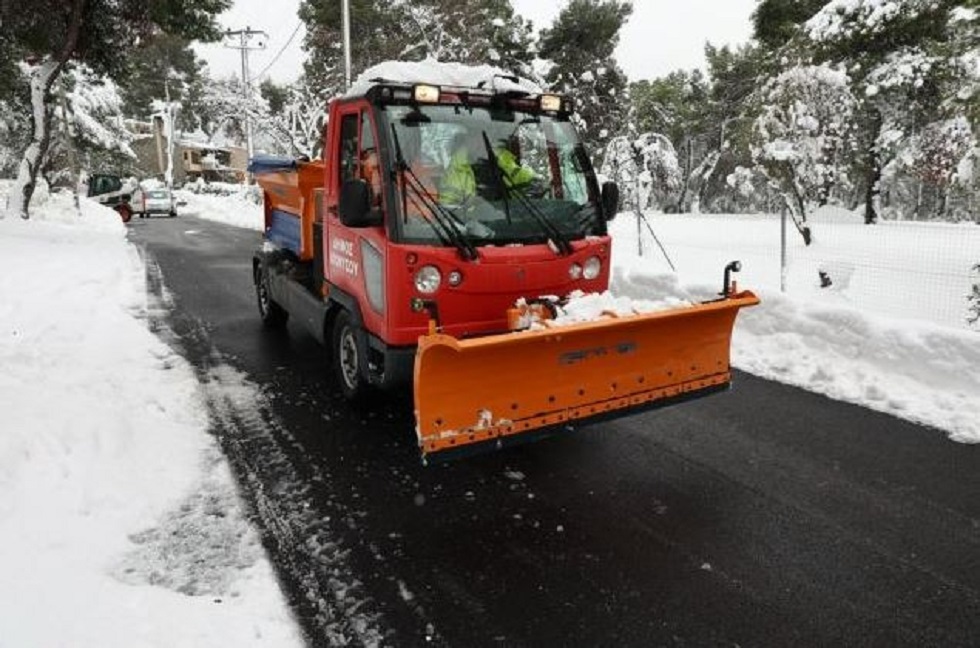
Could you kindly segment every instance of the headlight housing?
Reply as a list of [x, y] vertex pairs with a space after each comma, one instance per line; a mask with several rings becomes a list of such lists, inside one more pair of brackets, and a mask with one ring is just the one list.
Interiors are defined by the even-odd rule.
[[435, 293], [440, 287], [442, 278], [440, 271], [436, 266], [430, 265], [426, 265], [419, 269], [414, 278], [415, 287], [418, 292], [425, 295], [430, 295]]
[[601, 260], [597, 257], [593, 256], [586, 260], [583, 267], [583, 277], [588, 280], [592, 280], [598, 277], [602, 268]]

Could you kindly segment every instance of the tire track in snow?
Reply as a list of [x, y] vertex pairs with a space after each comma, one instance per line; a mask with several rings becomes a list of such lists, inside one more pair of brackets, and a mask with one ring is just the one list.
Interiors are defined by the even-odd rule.
[[[188, 359], [197, 373], [209, 410], [212, 430], [230, 463], [248, 510], [257, 528], [295, 614], [311, 646], [382, 645], [391, 641], [393, 633], [385, 628], [373, 602], [348, 564], [349, 551], [337, 540], [342, 534], [332, 532], [336, 525], [354, 525], [355, 515], [335, 497], [330, 478], [304, 458], [298, 441], [277, 421], [268, 398], [242, 373], [228, 364], [213, 346], [204, 324], [180, 312], [164, 284], [161, 268], [143, 248], [148, 296], [147, 315], [151, 330]], [[308, 505], [311, 498], [316, 497], [316, 506]], [[332, 513], [322, 517], [324, 509]]]

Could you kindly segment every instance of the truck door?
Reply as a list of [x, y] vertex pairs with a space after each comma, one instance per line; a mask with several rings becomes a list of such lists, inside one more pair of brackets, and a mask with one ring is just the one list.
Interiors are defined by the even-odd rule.
[[347, 228], [340, 222], [337, 207], [339, 189], [345, 180], [364, 179], [371, 189], [371, 207], [384, 215], [383, 177], [377, 145], [378, 136], [370, 106], [366, 101], [341, 105], [337, 111], [337, 124], [332, 124], [337, 144], [332, 153], [336, 156], [332, 173], [338, 174], [328, 184], [334, 189], [326, 223], [327, 233], [325, 244], [325, 276], [329, 282], [351, 295], [358, 301], [364, 326], [370, 332], [385, 340], [387, 318], [385, 280], [387, 238], [385, 227]]

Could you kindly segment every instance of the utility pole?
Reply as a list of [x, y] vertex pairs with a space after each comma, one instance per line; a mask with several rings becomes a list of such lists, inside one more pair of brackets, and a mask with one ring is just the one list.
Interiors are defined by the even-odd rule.
[[177, 142], [176, 123], [176, 109], [180, 106], [175, 106], [175, 102], [172, 101], [169, 89], [169, 75], [164, 80], [164, 84], [166, 107], [163, 114], [167, 140], [166, 161], [166, 165], [164, 171], [164, 177], [166, 185], [169, 189], [173, 189], [174, 173], [174, 155]]
[[341, 0], [342, 8], [342, 26], [345, 76], [345, 91], [349, 91], [351, 84], [351, 56], [350, 33], [350, 17], [349, 0]]
[[243, 30], [226, 30], [225, 35], [225, 47], [239, 50], [241, 55], [242, 77], [242, 89], [245, 102], [245, 124], [247, 153], [249, 160], [254, 156], [253, 146], [250, 106], [251, 102], [251, 84], [248, 55], [251, 50], [265, 50], [268, 39], [268, 34], [260, 30], [253, 30], [248, 26]]

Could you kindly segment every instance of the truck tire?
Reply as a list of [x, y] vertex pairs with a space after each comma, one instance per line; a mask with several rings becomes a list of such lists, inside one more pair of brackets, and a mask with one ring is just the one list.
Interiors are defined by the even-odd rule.
[[268, 329], [279, 330], [284, 329], [288, 319], [288, 312], [272, 299], [269, 289], [269, 282], [267, 270], [260, 264], [255, 273], [255, 283], [258, 308], [263, 325]]
[[361, 354], [357, 340], [357, 333], [351, 316], [347, 310], [341, 310], [337, 315], [333, 326], [331, 351], [336, 379], [343, 396], [349, 401], [356, 402], [364, 395], [367, 387], [362, 374], [364, 359]]

